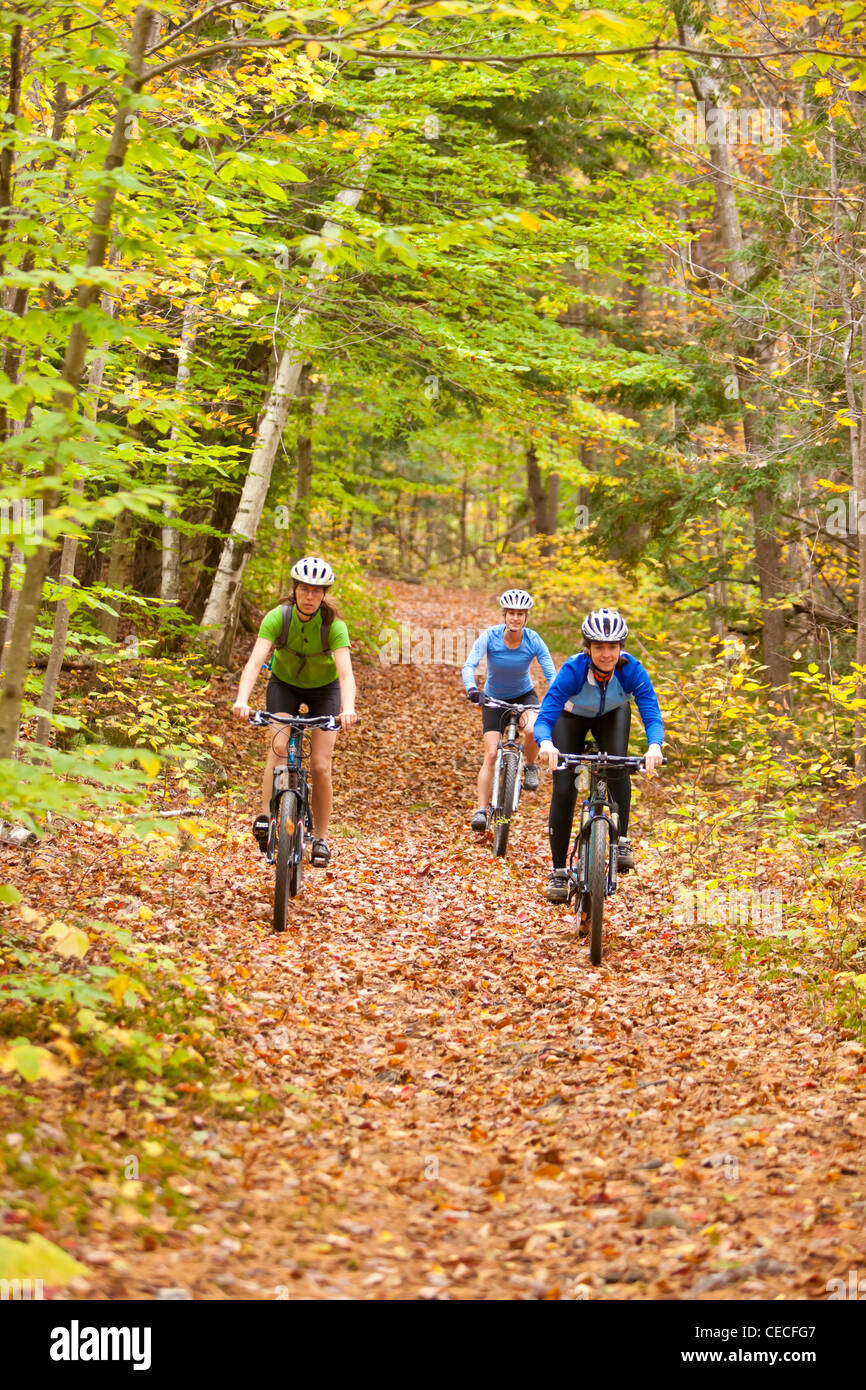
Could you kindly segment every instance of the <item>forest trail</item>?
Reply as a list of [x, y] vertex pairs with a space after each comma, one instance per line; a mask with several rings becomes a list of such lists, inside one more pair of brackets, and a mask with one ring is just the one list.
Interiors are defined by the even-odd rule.
[[[548, 777], [522, 801], [505, 862], [468, 831], [480, 748], [479, 715], [462, 698], [459, 670], [452, 666], [358, 665], [360, 728], [338, 742], [332, 866], [309, 871], [284, 936], [270, 932], [271, 874], [256, 853], [248, 830], [259, 774], [259, 736], [220, 717], [231, 775], [249, 788], [251, 810], [236, 808], [220, 847], [185, 858], [187, 876], [169, 914], [166, 882], [145, 875], [135, 888], [153, 912], [152, 935], [206, 972], [241, 1033], [219, 1044], [238, 1079], [278, 1101], [260, 1120], [236, 1120], [174, 1108], [146, 1119], [117, 1101], [98, 1117], [96, 1096], [81, 1104], [122, 1155], [169, 1134], [184, 1158], [175, 1186], [189, 1207], [181, 1222], [156, 1205], [144, 1240], [114, 1215], [75, 1252], [91, 1269], [95, 1296], [154, 1298], [173, 1288], [195, 1298], [827, 1298], [827, 1280], [865, 1266], [862, 1068], [852, 1048], [830, 1031], [816, 1033], [798, 980], [769, 981], [707, 952], [699, 930], [671, 923], [669, 881], [650, 842], [672, 781], [640, 782], [633, 823], [639, 866], [607, 909], [604, 963], [594, 970], [569, 912], [546, 903]], [[483, 625], [487, 608], [472, 612], [465, 594], [396, 586], [399, 616], [413, 627]], [[222, 712], [232, 703], [234, 682], [226, 677], [219, 692]]]

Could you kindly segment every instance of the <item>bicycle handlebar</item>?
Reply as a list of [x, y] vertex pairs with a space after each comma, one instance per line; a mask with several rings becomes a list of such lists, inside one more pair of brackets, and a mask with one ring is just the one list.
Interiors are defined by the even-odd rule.
[[[570, 754], [558, 753], [559, 761], [555, 770], [562, 770], [567, 767], [581, 764], [585, 764], [604, 767], [611, 766], [618, 769], [640, 771], [645, 769], [645, 755], [641, 756], [625, 755], [615, 755], [599, 750], [588, 754]], [[666, 765], [668, 761], [666, 757], [662, 757], [662, 765]]]
[[[539, 705], [524, 705], [509, 701], [502, 701], [494, 697], [491, 697], [481, 692], [483, 699], [478, 702], [480, 707], [485, 707], [490, 706], [517, 711], [521, 713], [527, 710], [540, 709]], [[466, 698], [469, 699], [468, 693]]]
[[271, 723], [276, 723], [290, 726], [297, 725], [308, 727], [317, 727], [327, 731], [333, 731], [342, 729], [339, 720], [334, 716], [315, 716], [285, 715], [263, 711], [257, 711], [250, 716], [249, 723], [259, 726], [266, 726]]

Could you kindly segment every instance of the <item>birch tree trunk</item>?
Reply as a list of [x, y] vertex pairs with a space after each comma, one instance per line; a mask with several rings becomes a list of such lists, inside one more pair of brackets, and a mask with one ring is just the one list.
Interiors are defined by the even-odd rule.
[[294, 561], [305, 553], [307, 546], [309, 515], [309, 498], [311, 490], [313, 470], [312, 434], [311, 363], [305, 363], [298, 388], [300, 418], [296, 448], [296, 465], [295, 498], [292, 516], [291, 554]]
[[[10, 651], [0, 696], [0, 759], [11, 758], [17, 739], [26, 673], [45, 580], [53, 550], [50, 545], [42, 544], [32, 553], [27, 561], [9, 646]], [[129, 117], [143, 68], [145, 48], [153, 12], [145, 5], [138, 5], [134, 14], [125, 72], [109, 146], [102, 169], [109, 178], [124, 164], [129, 142]], [[69, 411], [69, 389], [78, 396], [84, 371], [87, 339], [81, 316], [100, 296], [96, 283], [81, 283], [76, 298], [77, 319], [71, 328], [60, 377], [66, 388], [57, 394], [56, 409], [66, 416]], [[116, 189], [113, 180], [101, 185], [91, 215], [85, 263], [86, 270], [104, 266], [108, 246]], [[47, 512], [54, 510], [63, 498], [57, 483], [61, 466], [59, 450], [48, 454], [44, 475], [49, 484], [43, 495], [43, 508]]]
[[[270, 484], [275, 457], [287, 419], [291, 400], [296, 396], [307, 351], [301, 339], [303, 326], [326, 294], [329, 263], [322, 254], [315, 257], [308, 279], [306, 296], [292, 316], [286, 335], [287, 344], [282, 353], [271, 390], [259, 425], [248, 472], [231, 532], [224, 545], [201, 624], [203, 634], [216, 659], [228, 665], [238, 620], [242, 580], [254, 544]], [[334, 200], [348, 207], [355, 208], [360, 200], [373, 154], [367, 148], [359, 160], [357, 186], [341, 190]], [[327, 220], [322, 231], [323, 240], [338, 245], [342, 234], [339, 226]], [[364, 125], [362, 135], [365, 140], [373, 133], [373, 125]]]

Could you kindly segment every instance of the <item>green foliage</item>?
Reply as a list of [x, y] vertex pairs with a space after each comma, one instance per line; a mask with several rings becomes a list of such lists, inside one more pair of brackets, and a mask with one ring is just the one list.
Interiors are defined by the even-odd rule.
[[93, 745], [72, 753], [26, 745], [19, 759], [0, 760], [0, 800], [7, 818], [38, 833], [53, 815], [74, 820], [100, 814], [127, 814], [143, 805], [146, 787], [158, 769], [158, 760], [133, 750]]
[[[103, 921], [71, 916], [61, 932], [53, 931], [41, 913], [19, 908], [24, 925], [9, 923], [1, 941], [5, 967], [0, 988], [0, 1034], [9, 1040], [0, 1053], [0, 1070], [18, 1073], [25, 1082], [61, 1079], [69, 1070], [87, 1065], [93, 1077], [107, 1080], [127, 1072], [134, 1077], [161, 1078], [169, 1084], [205, 1073], [216, 1022], [204, 1013], [208, 1001], [196, 979], [180, 974], [165, 946], [139, 942], [131, 931]], [[70, 950], [69, 937], [75, 931], [84, 941]], [[194, 1032], [198, 1046], [189, 1040]]]

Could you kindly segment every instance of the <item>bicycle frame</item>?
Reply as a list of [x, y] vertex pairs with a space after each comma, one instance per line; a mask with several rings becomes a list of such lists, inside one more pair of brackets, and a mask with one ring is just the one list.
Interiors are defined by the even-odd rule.
[[515, 705], [488, 699], [487, 703], [499, 705], [504, 710], [500, 723], [500, 734], [495, 765], [491, 804], [495, 808], [498, 803], [500, 781], [504, 754], [511, 751], [517, 751], [519, 756], [518, 773], [515, 783], [514, 800], [511, 809], [512, 814], [517, 810], [520, 798], [524, 761], [522, 732], [520, 728], [520, 718], [526, 706]]
[[586, 772], [589, 779], [585, 797], [580, 808], [580, 817], [568, 861], [569, 900], [577, 893], [583, 895], [589, 891], [589, 846], [593, 824], [603, 818], [608, 824], [609, 860], [605, 896], [613, 896], [617, 887], [617, 849], [620, 836], [620, 827], [618, 810], [608, 791], [608, 776], [611, 771], [635, 772], [644, 768], [643, 758], [615, 755], [593, 749], [582, 754], [560, 756], [559, 769], [572, 765], [578, 769], [574, 780], [579, 792], [585, 789], [580, 785]]
[[[609, 862], [605, 896], [612, 896], [617, 887], [617, 849], [619, 838], [619, 817], [617, 809], [608, 792], [607, 777], [597, 770], [590, 768], [587, 795], [581, 806], [580, 819], [568, 862], [569, 874], [572, 879], [570, 886], [571, 892], [587, 892], [589, 887], [589, 845], [593, 823], [601, 818], [607, 821], [609, 834]], [[575, 780], [579, 790], [581, 777], [579, 772]], [[579, 860], [579, 873], [575, 867], [575, 859]]]
[[279, 817], [279, 802], [284, 793], [291, 790], [296, 793], [307, 830], [311, 835], [313, 828], [309, 794], [309, 783], [303, 764], [303, 737], [305, 730], [312, 727], [333, 731], [340, 727], [339, 722], [331, 716], [307, 717], [272, 714], [263, 711], [253, 715], [250, 722], [262, 726], [273, 724], [281, 725], [287, 728], [289, 733], [284, 764], [281, 760], [274, 768], [270, 810], [270, 826], [266, 862], [271, 865], [275, 862], [277, 826]]

